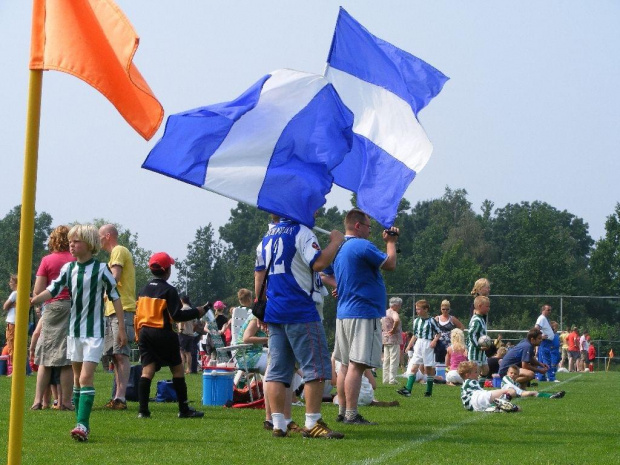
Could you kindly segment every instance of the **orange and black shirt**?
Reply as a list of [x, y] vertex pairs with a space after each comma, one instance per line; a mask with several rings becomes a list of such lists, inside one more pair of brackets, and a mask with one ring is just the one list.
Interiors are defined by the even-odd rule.
[[171, 285], [161, 278], [155, 278], [148, 283], [139, 293], [135, 317], [134, 318], [134, 327], [137, 335], [139, 330], [143, 326], [162, 329], [173, 331], [172, 322], [186, 321], [199, 318], [199, 311], [195, 308], [188, 310], [183, 310], [177, 290]]

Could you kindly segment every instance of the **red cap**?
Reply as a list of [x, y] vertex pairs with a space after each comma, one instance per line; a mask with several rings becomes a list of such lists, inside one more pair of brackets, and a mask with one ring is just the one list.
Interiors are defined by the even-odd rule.
[[149, 260], [149, 268], [153, 269], [157, 269], [159, 268], [163, 269], [167, 269], [175, 263], [174, 259], [164, 252], [159, 252], [152, 255]]

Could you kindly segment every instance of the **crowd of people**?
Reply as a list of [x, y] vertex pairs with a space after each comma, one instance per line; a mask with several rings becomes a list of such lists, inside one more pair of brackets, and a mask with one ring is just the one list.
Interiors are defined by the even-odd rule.
[[[113, 410], [127, 410], [126, 393], [130, 370], [128, 341], [137, 340], [142, 370], [138, 385], [139, 419], [151, 418], [149, 400], [153, 375], [166, 365], [170, 369], [181, 418], [200, 418], [204, 414], [189, 406], [185, 375], [197, 372], [199, 346], [215, 362], [216, 348], [230, 345], [232, 339], [251, 346], [245, 353], [247, 367], [263, 374], [266, 414], [264, 425], [276, 439], [298, 433], [307, 438], [342, 439], [345, 435], [329, 427], [321, 412], [323, 398], [335, 387], [338, 413], [334, 421], [354, 425], [375, 425], [359, 413], [358, 405], [394, 406], [399, 402], [381, 402], [374, 399], [374, 370], [383, 366], [383, 385], [398, 385], [399, 371], [406, 359], [405, 384], [396, 392], [411, 397], [416, 381], [425, 384], [424, 396], [432, 397], [435, 382], [461, 386], [462, 405], [469, 410], [517, 411], [511, 399], [520, 396], [562, 398], [564, 391], [551, 394], [527, 389], [536, 380], [554, 382], [557, 370], [583, 371], [590, 355], [587, 332], [558, 333], [558, 324], [550, 319], [551, 307], [543, 304], [539, 318], [525, 338], [513, 347], [505, 347], [500, 334], [494, 342], [487, 336], [487, 316], [491, 307], [489, 280], [478, 279], [471, 292], [473, 299], [468, 327], [452, 314], [450, 301], [442, 300], [438, 315], [433, 316], [428, 300], [417, 300], [412, 332], [402, 327], [402, 298], [392, 297], [385, 311], [386, 290], [381, 271], [396, 270], [398, 227], [383, 230], [384, 252], [370, 242], [371, 220], [365, 212], [355, 208], [345, 216], [345, 234], [333, 229], [323, 249], [313, 231], [301, 224], [275, 216], [257, 247], [253, 290], [239, 289], [238, 298], [245, 320], [235, 328], [222, 301], [195, 307], [168, 282], [174, 261], [166, 252], [155, 253], [148, 262], [153, 277], [136, 296], [134, 263], [130, 251], [119, 244], [117, 227], [108, 223], [97, 230], [93, 225], [58, 226], [49, 237], [48, 250], [38, 269], [31, 304], [41, 306], [41, 317], [31, 339], [30, 357], [39, 366], [33, 410], [49, 408], [51, 390], [58, 409], [75, 411], [76, 425], [70, 434], [78, 441], [87, 441], [91, 432], [90, 415], [95, 398], [94, 371], [104, 354], [112, 359], [116, 390], [104, 407]], [[323, 323], [323, 298], [329, 294], [328, 285], [337, 301], [335, 348], [329, 351]], [[16, 277], [10, 276], [11, 294], [3, 306], [7, 313], [7, 346], [13, 342]], [[291, 407], [296, 392], [305, 400], [305, 417], [301, 427], [293, 420]], [[259, 320], [250, 310], [254, 302], [266, 301], [264, 313]], [[482, 389], [491, 377], [501, 378], [501, 387], [493, 390]], [[109, 253], [107, 265], [93, 258], [100, 248]], [[436, 365], [446, 369], [437, 373]]]

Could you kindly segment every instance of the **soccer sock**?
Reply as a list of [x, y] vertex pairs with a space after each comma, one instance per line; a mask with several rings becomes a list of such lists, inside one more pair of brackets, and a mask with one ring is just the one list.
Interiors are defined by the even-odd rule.
[[547, 398], [551, 398], [552, 394], [550, 393], [543, 392], [539, 392], [537, 397]]
[[189, 410], [187, 394], [187, 387], [186, 382], [184, 377], [180, 378], [174, 378], [174, 376], [172, 380], [173, 384], [173, 387], [176, 393], [180, 412], [185, 412]]
[[84, 425], [88, 429], [90, 429], [89, 424], [89, 420], [93, 404], [94, 403], [95, 391], [94, 387], [82, 387], [80, 391], [79, 404], [77, 423]]
[[431, 394], [432, 394], [434, 379], [432, 376], [428, 376], [426, 382], [426, 393]]
[[305, 418], [305, 426], [308, 430], [313, 428], [317, 423], [317, 422], [321, 417], [321, 413], [306, 413]]
[[287, 430], [287, 426], [286, 421], [284, 418], [284, 414], [282, 413], [273, 413], [272, 411], [272, 421], [274, 430], [278, 429], [281, 431], [286, 432]]
[[352, 420], [358, 415], [358, 411], [357, 408], [355, 409], [346, 409], [345, 418], [347, 420]]
[[153, 381], [150, 379], [145, 377], [141, 377], [139, 381], [138, 389], [139, 403], [139, 411], [143, 413], [149, 412], [149, 403], [151, 383]]
[[412, 375], [409, 375], [406, 386], [406, 389], [411, 392], [414, 384], [415, 382], [415, 375], [411, 374]]
[[73, 394], [72, 398], [76, 419], [76, 423], [78, 419], [79, 406], [80, 392], [80, 388], [74, 386], [73, 389]]
[[339, 416], [340, 414], [343, 418], [346, 414], [346, 405], [345, 405], [342, 403], [340, 403], [339, 406]]

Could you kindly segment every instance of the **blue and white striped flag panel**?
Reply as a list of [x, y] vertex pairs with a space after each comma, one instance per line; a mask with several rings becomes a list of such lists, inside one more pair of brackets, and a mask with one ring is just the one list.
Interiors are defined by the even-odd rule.
[[429, 103], [441, 90], [448, 78], [439, 71], [416, 57], [374, 36], [341, 7], [329, 55], [325, 75], [333, 84], [344, 103], [353, 113], [355, 118], [353, 129], [355, 136], [352, 151], [334, 171], [334, 181], [339, 185], [357, 193], [358, 206], [385, 226], [391, 226], [396, 216], [399, 203], [405, 191], [415, 176], [426, 164], [432, 152], [432, 145], [417, 118], [417, 112]]
[[343, 104], [332, 86], [323, 76], [282, 69], [265, 76], [234, 101], [204, 107], [169, 116], [164, 135], [150, 153], [142, 166], [148, 169], [300, 222], [310, 227], [314, 225], [314, 212], [322, 206], [333, 182], [331, 171], [341, 162], [351, 147], [353, 115]]

